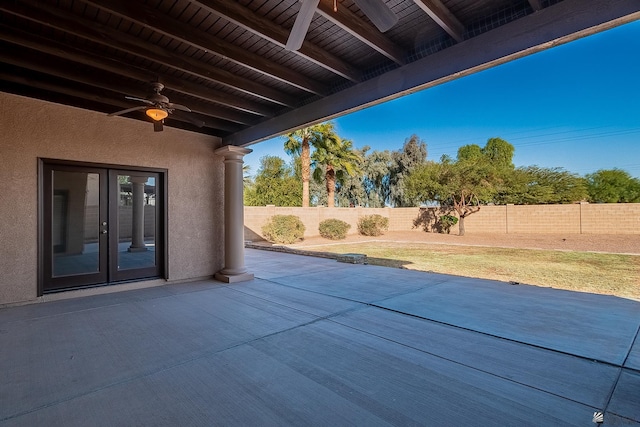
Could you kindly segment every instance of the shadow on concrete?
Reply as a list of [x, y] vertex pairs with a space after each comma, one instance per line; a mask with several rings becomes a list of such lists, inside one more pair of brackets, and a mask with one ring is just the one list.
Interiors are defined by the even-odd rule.
[[375, 265], [387, 267], [398, 268], [407, 268], [405, 267], [414, 263], [410, 261], [383, 258], [371, 257], [367, 256], [367, 263], [371, 265]]
[[245, 241], [264, 241], [264, 239], [259, 232], [255, 231], [250, 228], [246, 226], [244, 226], [244, 237]]

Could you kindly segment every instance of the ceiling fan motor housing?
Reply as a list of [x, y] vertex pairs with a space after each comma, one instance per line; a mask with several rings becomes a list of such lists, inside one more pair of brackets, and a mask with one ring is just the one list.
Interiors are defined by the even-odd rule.
[[147, 99], [152, 102], [156, 104], [168, 104], [169, 102], [169, 98], [159, 93], [165, 88], [163, 84], [159, 82], [153, 82], [152, 84], [153, 94], [150, 95]]

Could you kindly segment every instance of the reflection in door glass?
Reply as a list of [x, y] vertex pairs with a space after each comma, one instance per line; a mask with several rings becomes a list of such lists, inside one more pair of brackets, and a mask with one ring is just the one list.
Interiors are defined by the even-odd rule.
[[118, 217], [118, 270], [124, 270], [137, 268], [152, 267], [156, 264], [155, 256], [156, 222], [156, 190], [155, 177], [147, 175], [118, 175], [119, 196]]
[[99, 246], [98, 242], [100, 230], [99, 217], [99, 175], [95, 173], [89, 173], [58, 171], [53, 171], [53, 196], [52, 229], [53, 277], [99, 272]]

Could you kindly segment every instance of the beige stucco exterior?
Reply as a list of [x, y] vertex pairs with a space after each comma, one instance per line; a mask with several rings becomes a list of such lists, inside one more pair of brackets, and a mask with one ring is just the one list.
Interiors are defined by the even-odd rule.
[[104, 114], [8, 94], [0, 93], [0, 273], [0, 304], [29, 301], [37, 299], [38, 255], [38, 166], [40, 158], [166, 169], [168, 178], [167, 192], [168, 212], [168, 280], [179, 281], [212, 276], [224, 266], [224, 226], [223, 219], [224, 197], [224, 171], [223, 158], [213, 153], [220, 145], [219, 138], [165, 127], [164, 132], [154, 133], [152, 124], [120, 117], [109, 117]]

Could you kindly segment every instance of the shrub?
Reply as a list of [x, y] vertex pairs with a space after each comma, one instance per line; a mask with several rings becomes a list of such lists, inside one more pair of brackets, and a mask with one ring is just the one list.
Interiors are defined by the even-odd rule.
[[301, 220], [297, 216], [291, 215], [273, 215], [262, 228], [263, 235], [269, 242], [289, 244], [303, 239], [304, 235], [305, 227]]
[[358, 222], [358, 232], [363, 235], [368, 236], [377, 236], [382, 235], [388, 228], [389, 219], [385, 217], [375, 214], [371, 215], [363, 216]]
[[458, 222], [458, 218], [452, 215], [440, 215], [439, 220], [441, 228], [441, 232], [446, 232], [448, 235], [450, 232], [450, 228]]
[[328, 239], [334, 240], [338, 240], [346, 238], [346, 235], [351, 226], [347, 223], [341, 220], [335, 219], [328, 219], [323, 221], [319, 225], [319, 231], [321, 236]]

